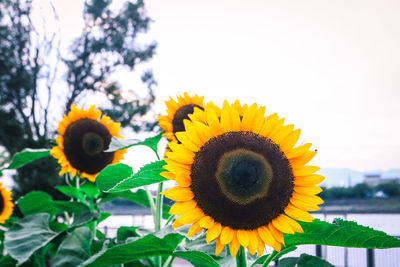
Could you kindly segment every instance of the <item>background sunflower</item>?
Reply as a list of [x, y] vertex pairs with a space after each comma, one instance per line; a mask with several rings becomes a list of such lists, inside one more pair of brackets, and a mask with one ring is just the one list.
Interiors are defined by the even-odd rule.
[[[175, 134], [181, 143], [169, 143], [170, 152], [166, 153], [165, 177], [176, 181], [179, 185], [164, 192], [165, 196], [177, 202], [171, 207], [170, 214], [181, 215], [174, 223], [172, 227], [179, 227], [186, 224], [192, 224], [187, 235], [192, 236], [203, 229], [207, 229], [206, 242], [216, 241], [216, 255], [220, 253], [226, 244], [229, 244], [231, 255], [235, 256], [242, 245], [253, 255], [257, 250], [259, 255], [263, 254], [266, 243], [279, 252], [284, 241], [283, 233], [291, 234], [304, 231], [296, 220], [312, 222], [312, 216], [307, 212], [317, 210], [322, 201], [317, 195], [322, 190], [316, 185], [325, 178], [314, 173], [320, 168], [306, 165], [315, 155], [316, 151], [310, 151], [311, 143], [294, 148], [300, 134], [300, 130], [295, 130], [293, 125], [284, 125], [284, 121], [275, 114], [265, 117], [265, 108], [256, 106], [242, 106], [238, 101], [231, 105], [225, 102], [219, 115], [214, 109], [205, 107], [204, 111], [197, 109], [190, 120], [185, 120], [185, 131]], [[194, 118], [205, 118], [203, 122], [194, 120]]]
[[60, 175], [68, 172], [74, 176], [78, 174], [82, 177], [84, 177], [93, 182], [95, 181], [95, 176], [105, 167], [109, 164], [117, 163], [122, 159], [126, 150], [120, 150], [113, 152], [104, 152], [109, 146], [112, 137], [117, 137], [122, 138], [119, 133], [121, 124], [113, 122], [108, 116], [101, 116], [101, 111], [95, 109], [94, 105], [87, 110], [80, 109], [72, 104], [71, 111], [59, 123], [58, 132], [61, 135], [56, 139], [58, 146], [54, 147], [50, 152], [53, 157], [57, 159], [61, 167]]
[[11, 192], [12, 191], [8, 191], [6, 187], [1, 183], [0, 184], [0, 195], [1, 193], [0, 200], [0, 222], [1, 224], [5, 223], [5, 221], [9, 219], [13, 212], [14, 205], [12, 201]]

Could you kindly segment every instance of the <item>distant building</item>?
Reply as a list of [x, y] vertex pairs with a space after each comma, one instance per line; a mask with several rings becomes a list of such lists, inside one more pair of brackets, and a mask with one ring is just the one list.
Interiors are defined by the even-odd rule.
[[383, 183], [396, 182], [400, 183], [400, 177], [382, 177], [382, 174], [380, 173], [369, 173], [364, 175], [364, 182], [370, 186], [376, 186]]

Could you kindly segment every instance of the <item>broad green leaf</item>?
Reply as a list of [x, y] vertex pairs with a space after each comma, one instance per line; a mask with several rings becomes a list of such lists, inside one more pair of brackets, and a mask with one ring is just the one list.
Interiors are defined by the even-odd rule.
[[22, 197], [18, 199], [18, 204], [19, 208], [24, 216], [31, 214], [40, 213], [44, 213], [42, 212], [48, 213], [52, 215], [56, 212], [56, 208], [53, 205], [53, 201], [50, 195], [44, 192], [38, 191], [34, 192], [31, 192]]
[[306, 254], [301, 254], [301, 256], [299, 257], [293, 257], [285, 258], [279, 261], [279, 267], [308, 267], [312, 266], [325, 267], [333, 267], [335, 266], [326, 261], [318, 257]]
[[83, 212], [84, 211], [89, 211], [89, 207], [84, 204], [79, 202], [61, 201], [53, 201], [53, 205], [61, 211], [61, 213], [66, 212], [72, 213], [75, 214], [79, 214]]
[[100, 215], [99, 219], [97, 221], [98, 225], [100, 223], [112, 215], [111, 213], [107, 212], [101, 212]]
[[121, 163], [107, 166], [106, 168], [102, 170], [96, 178], [96, 184], [102, 191], [107, 192], [119, 192], [128, 190], [142, 186], [162, 182], [168, 180], [160, 175], [160, 173], [166, 170], [162, 168], [165, 164], [165, 161], [161, 160], [148, 164], [144, 166], [135, 174], [133, 174], [132, 168], [127, 165]]
[[136, 139], [120, 139], [113, 137], [110, 143], [109, 148], [106, 152], [111, 152], [116, 151], [121, 149], [125, 149], [133, 146], [144, 145], [149, 147], [150, 148], [157, 154], [158, 151], [157, 146], [159, 142], [162, 137], [162, 133], [159, 134], [153, 137], [148, 138], [143, 141], [140, 141]]
[[378, 249], [400, 247], [400, 240], [381, 231], [378, 231], [371, 228], [359, 225], [357, 223], [350, 221], [345, 221], [341, 219], [335, 219], [333, 224], [315, 219], [314, 221], [309, 223], [301, 222], [300, 223], [305, 233], [298, 233], [291, 235], [284, 235], [286, 247], [304, 244], [316, 244], [334, 246], [354, 247], [361, 248], [380, 248]]
[[[102, 199], [102, 202], [106, 202], [111, 201], [117, 198], [122, 198], [128, 200], [146, 207], [150, 208], [150, 206], [149, 199], [145, 190], [141, 189], [140, 189], [135, 192], [127, 191], [126, 191], [115, 193], [108, 193], [104, 199]], [[170, 206], [169, 206], [165, 204], [163, 206], [163, 219], [168, 219], [170, 215], [169, 212]]]
[[94, 184], [90, 182], [84, 182], [86, 183], [82, 184], [80, 188], [86, 195], [87, 196], [91, 198], [98, 198], [101, 192], [100, 191], [95, 184]]
[[170, 244], [165, 240], [168, 235], [163, 239], [161, 239], [151, 234], [136, 240], [132, 242], [116, 246], [110, 248], [105, 252], [94, 260], [89, 259], [81, 265], [88, 266], [94, 266], [98, 267], [105, 266], [111, 266], [117, 264], [121, 264], [130, 262], [135, 261], [139, 259], [163, 255], [172, 255], [175, 248], [175, 246]]
[[63, 240], [58, 249], [55, 257], [52, 259], [51, 264], [52, 267], [63, 267], [76, 266], [83, 262], [91, 256], [90, 248], [91, 242], [91, 236], [92, 234], [90, 229], [86, 227], [76, 228], [71, 234], [70, 232], [64, 240]]
[[50, 155], [50, 150], [46, 149], [36, 149], [26, 148], [20, 152], [15, 154], [10, 165], [5, 169], [16, 169], [21, 167], [29, 163], [38, 159], [46, 157]]
[[216, 267], [220, 266], [212, 257], [203, 252], [197, 251], [177, 251], [173, 253], [175, 256], [186, 260], [190, 262], [195, 266], [204, 267]]
[[[293, 251], [297, 249], [296, 245], [291, 247], [284, 248], [277, 254], [276, 254], [273, 260], [277, 260], [283, 256], [284, 255]], [[263, 264], [269, 256], [271, 254], [267, 254], [260, 257], [249, 266], [252, 267], [257, 264]]]
[[95, 220], [96, 219], [100, 218], [100, 214], [96, 212], [90, 211], [83, 211], [82, 213], [75, 217], [71, 227], [75, 227], [83, 225], [91, 222]]
[[84, 199], [84, 194], [77, 188], [69, 186], [56, 186], [55, 188], [61, 192], [62, 193], [72, 198], [78, 199], [83, 201]]
[[[89, 265], [96, 261], [96, 260], [106, 252], [110, 244], [110, 240], [104, 240], [106, 241], [98, 242], [94, 241], [92, 245], [91, 250], [93, 255], [87, 260], [79, 265], [77, 266], [80, 267], [84, 267]], [[99, 245], [101, 245], [100, 249], [99, 246]]]
[[50, 223], [50, 227], [52, 230], [57, 232], [66, 230], [70, 227], [67, 224], [58, 222], [56, 221], [51, 221]]
[[135, 231], [140, 227], [136, 227], [122, 226], [123, 227], [119, 227], [117, 233], [117, 240], [118, 242], [122, 242], [126, 240], [130, 237], [137, 237], [141, 236]]
[[28, 260], [31, 255], [37, 250], [43, 247], [56, 237], [59, 233], [55, 232], [50, 229], [49, 224], [50, 215], [47, 213], [41, 213], [29, 215], [22, 219], [14, 223], [11, 227], [5, 234], [5, 248], [12, 257], [18, 261], [18, 264], [21, 264]]

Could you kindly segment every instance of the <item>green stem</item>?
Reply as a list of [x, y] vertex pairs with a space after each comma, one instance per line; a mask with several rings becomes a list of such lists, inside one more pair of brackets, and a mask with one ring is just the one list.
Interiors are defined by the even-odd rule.
[[163, 265], [163, 267], [167, 267], [171, 266], [172, 263], [175, 258], [175, 256], [169, 256]]
[[269, 264], [275, 257], [278, 253], [278, 252], [274, 250], [268, 257], [264, 263], [263, 263], [262, 267], [267, 267]]
[[165, 224], [166, 227], [173, 219], [174, 219], [175, 215], [170, 215]]
[[236, 256], [236, 266], [239, 267], [247, 267], [247, 263], [246, 256], [245, 248], [242, 246], [241, 245], [237, 255]]
[[158, 188], [158, 192], [156, 200], [156, 207], [155, 226], [155, 230], [158, 231], [161, 229], [162, 210], [163, 201], [163, 197], [161, 193], [163, 189], [163, 182], [160, 182]]
[[155, 223], [155, 216], [154, 218], [156, 211], [156, 207], [154, 202], [153, 197], [148, 187], [149, 186], [144, 186], [144, 188], [147, 194], [149, 201], [150, 206], [154, 221]]

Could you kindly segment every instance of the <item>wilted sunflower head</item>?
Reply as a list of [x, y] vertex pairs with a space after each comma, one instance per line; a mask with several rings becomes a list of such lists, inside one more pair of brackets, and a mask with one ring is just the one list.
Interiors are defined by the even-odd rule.
[[60, 175], [68, 172], [74, 176], [79, 173], [81, 177], [84, 177], [93, 182], [95, 181], [95, 175], [108, 165], [119, 162], [122, 158], [126, 150], [120, 150], [113, 152], [103, 152], [109, 148], [112, 137], [123, 137], [119, 135], [120, 129], [120, 124], [114, 122], [106, 115], [101, 116], [101, 111], [95, 109], [94, 105], [87, 110], [82, 110], [71, 104], [71, 111], [59, 122], [58, 129], [59, 136], [56, 140], [58, 145], [51, 150], [51, 155], [56, 158], [61, 166]]
[[177, 141], [175, 133], [185, 130], [184, 125], [184, 120], [189, 118], [189, 115], [194, 113], [194, 110], [197, 109], [204, 110], [204, 97], [200, 97], [196, 95], [190, 97], [188, 93], [184, 93], [183, 96], [178, 95], [176, 101], [170, 97], [170, 100], [166, 101], [165, 103], [167, 107], [167, 115], [158, 117], [159, 124], [161, 128], [165, 131], [165, 135], [169, 141]]
[[0, 185], [0, 222], [1, 224], [5, 223], [5, 221], [9, 219], [13, 212], [14, 205], [12, 201], [11, 193], [6, 187], [5, 188], [1, 182]]
[[[225, 102], [219, 115], [214, 109], [196, 110], [190, 120], [184, 120], [185, 131], [175, 134], [181, 143], [169, 143], [171, 152], [166, 153], [166, 171], [162, 175], [177, 182], [178, 186], [163, 192], [165, 196], [177, 202], [171, 207], [170, 214], [182, 215], [175, 221], [173, 227], [179, 227], [186, 224], [192, 224], [188, 234], [192, 236], [203, 229], [207, 229], [206, 242], [216, 241], [216, 255], [220, 253], [226, 244], [229, 244], [231, 255], [235, 256], [242, 245], [253, 255], [257, 250], [259, 255], [264, 253], [265, 243], [279, 252], [284, 241], [283, 233], [291, 234], [304, 231], [297, 221], [313, 221], [312, 216], [307, 212], [318, 210], [318, 204], [324, 203], [316, 194], [321, 193], [321, 187], [315, 186], [325, 178], [314, 173], [320, 168], [306, 165], [315, 155], [316, 151], [310, 151], [311, 144], [308, 143], [294, 148], [300, 135], [300, 130], [295, 130], [293, 125], [284, 125], [284, 121], [275, 114], [265, 117], [265, 108], [256, 105], [242, 106], [238, 101], [231, 105]], [[203, 121], [193, 120], [203, 117]]]

